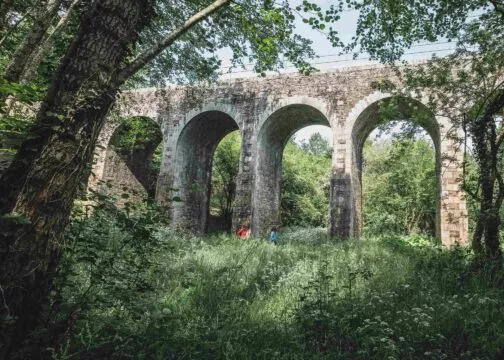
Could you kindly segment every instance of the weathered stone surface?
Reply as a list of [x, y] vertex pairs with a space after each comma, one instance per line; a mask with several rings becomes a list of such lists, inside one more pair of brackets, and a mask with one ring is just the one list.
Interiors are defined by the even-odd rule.
[[[221, 139], [232, 130], [240, 129], [242, 143], [233, 226], [243, 223], [251, 224], [253, 234], [262, 234], [272, 224], [281, 223], [279, 212], [280, 183], [283, 147], [291, 135], [302, 127], [314, 124], [330, 125], [333, 133], [333, 151], [329, 222], [328, 229], [331, 235], [342, 237], [358, 236], [362, 228], [361, 205], [361, 163], [363, 142], [378, 123], [378, 101], [388, 99], [389, 95], [375, 91], [371, 87], [372, 82], [385, 79], [397, 81], [391, 69], [381, 66], [349, 68], [307, 76], [292, 74], [260, 78], [250, 78], [225, 81], [209, 86], [176, 86], [163, 89], [149, 89], [125, 92], [116, 105], [113, 116], [147, 116], [161, 124], [163, 136], [163, 159], [157, 185], [156, 198], [159, 202], [169, 202], [174, 195], [180, 196], [184, 202], [172, 204], [173, 224], [201, 232], [205, 231], [208, 220], [209, 186], [213, 151]], [[447, 118], [431, 117], [421, 123], [433, 139], [436, 151], [439, 199], [437, 235], [445, 245], [467, 242], [467, 216], [465, 200], [459, 185], [461, 174], [460, 162], [462, 154], [456, 140], [458, 135]], [[103, 178], [105, 154], [98, 150], [94, 171], [95, 177], [90, 180], [90, 187]], [[101, 144], [106, 147], [114, 129], [113, 120], [102, 132]], [[413, 111], [427, 111], [420, 102], [414, 101], [417, 106], [414, 110], [401, 103], [405, 117], [412, 116]]]
[[[128, 201], [136, 203], [141, 202], [148, 197], [146, 189], [133, 173], [122, 157], [117, 154], [114, 150], [109, 148], [106, 155], [106, 161], [102, 180], [104, 181], [100, 186], [100, 191], [109, 195], [116, 197], [120, 206], [125, 202]], [[123, 198], [122, 194], [128, 194], [129, 198]]]

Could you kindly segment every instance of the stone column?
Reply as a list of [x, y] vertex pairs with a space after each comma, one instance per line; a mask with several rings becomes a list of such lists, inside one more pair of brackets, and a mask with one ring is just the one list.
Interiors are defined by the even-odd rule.
[[330, 195], [328, 232], [330, 236], [346, 239], [356, 235], [358, 232], [355, 221], [357, 206], [356, 201], [360, 199], [360, 192], [356, 194], [356, 190], [361, 191], [359, 186], [355, 187], [354, 180], [360, 184], [359, 178], [354, 178], [352, 172], [353, 163], [351, 147], [351, 139], [340, 129], [336, 129], [333, 144], [333, 153]]
[[174, 152], [176, 148], [176, 136], [180, 121], [176, 120], [169, 121], [168, 117], [164, 117], [161, 123], [161, 127], [163, 135], [162, 145], [163, 147], [162, 154], [162, 158], [160, 166], [160, 170], [157, 181], [155, 198], [157, 203], [163, 205], [167, 206], [170, 208], [172, 204], [173, 192], [174, 169], [175, 165], [174, 160]]
[[236, 195], [232, 218], [232, 231], [235, 231], [239, 225], [244, 224], [252, 225], [252, 202], [253, 180], [254, 175], [253, 170], [254, 158], [253, 154], [254, 142], [254, 123], [252, 118], [242, 124], [241, 138], [242, 138], [239, 170], [236, 181]]
[[440, 157], [440, 203], [439, 236], [443, 245], [449, 247], [456, 244], [463, 245], [468, 245], [468, 220], [465, 196], [461, 187], [463, 172], [462, 166], [463, 156], [463, 147], [460, 134], [447, 117], [436, 117], [440, 127]]
[[283, 147], [283, 143], [268, 141], [264, 143], [259, 142], [257, 148], [257, 154], [258, 160], [256, 170], [254, 185], [253, 204], [252, 231], [254, 235], [261, 236], [267, 233], [268, 229], [281, 223], [280, 211], [282, 166]]
[[94, 152], [93, 163], [92, 161], [91, 173], [88, 179], [87, 186], [88, 190], [98, 191], [100, 186], [101, 181], [103, 180], [107, 158], [107, 151], [108, 145], [113, 134], [119, 124], [114, 117], [109, 117], [106, 121], [101, 132], [99, 134]]

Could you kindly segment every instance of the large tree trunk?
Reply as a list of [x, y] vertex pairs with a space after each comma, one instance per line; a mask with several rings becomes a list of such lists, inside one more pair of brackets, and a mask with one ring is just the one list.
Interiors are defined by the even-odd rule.
[[16, 220], [0, 218], [0, 304], [0, 359], [11, 358], [26, 358], [26, 354], [20, 353], [25, 341], [37, 325], [43, 305], [50, 291], [60, 255], [59, 236], [68, 220], [79, 182], [86, 167], [91, 161], [96, 141], [107, 113], [115, 98], [118, 87], [114, 80], [131, 47], [136, 41], [140, 32], [153, 15], [151, 0], [99, 0], [81, 21], [80, 29], [55, 75], [49, 92], [38, 113], [32, 138], [24, 143], [11, 164], [0, 180], [0, 214], [14, 213], [22, 216]]

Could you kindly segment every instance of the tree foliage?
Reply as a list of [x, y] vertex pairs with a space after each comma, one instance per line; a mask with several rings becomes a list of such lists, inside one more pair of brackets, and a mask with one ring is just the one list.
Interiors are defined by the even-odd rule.
[[304, 10], [311, 13], [308, 22], [315, 28], [320, 29], [339, 20], [343, 11], [352, 10], [359, 12], [356, 33], [350, 42], [343, 44], [335, 30], [330, 28], [328, 34], [334, 45], [342, 46], [346, 52], [366, 53], [373, 59], [389, 64], [396, 64], [410, 47], [417, 42], [451, 41], [455, 42], [455, 51], [444, 58], [434, 57], [423, 66], [404, 66], [396, 69], [403, 80], [400, 89], [387, 89], [405, 96], [413, 95], [420, 100], [425, 100], [423, 94], [428, 94], [427, 105], [434, 114], [447, 117], [472, 140], [475, 161], [478, 169], [478, 185], [476, 189], [465, 189], [479, 204], [476, 225], [473, 233], [472, 246], [477, 253], [488, 258], [501, 258], [499, 233], [500, 225], [499, 213], [504, 199], [504, 184], [499, 166], [499, 149], [504, 139], [504, 129], [499, 119], [504, 109], [504, 84], [502, 80], [504, 71], [504, 8], [502, 1], [490, 0], [466, 1], [462, 0], [448, 1], [423, 0], [411, 2], [388, 0], [378, 2], [373, 0], [353, 1], [337, 0], [326, 11], [312, 6], [309, 1], [304, 1]]
[[317, 132], [311, 135], [309, 139], [302, 142], [301, 147], [304, 151], [313, 155], [323, 156], [331, 158], [332, 154], [332, 150], [327, 139], [323, 137], [320, 133]]
[[214, 153], [212, 168], [211, 199], [210, 206], [218, 209], [219, 214], [230, 227], [230, 224], [236, 192], [236, 182], [239, 168], [239, 164], [241, 143], [241, 137], [238, 130], [227, 135], [219, 144]]
[[[43, 76], [48, 89], [35, 113], [35, 121], [13, 160], [0, 179], [0, 252], [1, 256], [0, 283], [6, 291], [2, 294], [5, 306], [1, 308], [0, 355], [13, 358], [38, 322], [42, 307], [50, 291], [61, 255], [60, 236], [67, 222], [79, 186], [88, 172], [98, 135], [120, 89], [134, 84], [159, 83], [174, 79], [182, 81], [213, 79], [218, 69], [214, 54], [218, 48], [231, 48], [234, 64], [241, 64], [243, 58], [254, 61], [256, 70], [261, 73], [275, 69], [289, 61], [305, 72], [311, 69], [307, 61], [313, 54], [310, 41], [294, 33], [294, 14], [287, 1], [280, 3], [259, 0], [243, 2], [198, 0], [184, 2], [164, 0], [105, 0], [85, 1], [58, 36], [49, 36], [72, 4], [68, 1], [50, 0], [41, 2], [23, 1], [24, 11], [10, 1], [1, 4], [1, 21], [7, 18], [13, 40], [7, 48], [0, 48], [3, 78], [0, 82], [3, 88], [21, 80], [20, 74], [27, 68], [20, 62], [12, 61], [21, 53], [23, 62], [37, 54], [42, 39], [48, 39], [55, 45], [52, 60], [48, 56], [40, 62], [36, 73]], [[5, 103], [6, 93], [1, 95], [4, 112], [10, 114], [15, 98]], [[30, 21], [18, 26], [15, 19], [22, 19], [26, 12], [30, 13]], [[25, 69], [16, 68], [16, 77], [9, 77], [11, 66], [20, 65]], [[19, 222], [12, 221], [14, 215], [25, 220]], [[157, 67], [160, 71], [150, 71], [147, 66]], [[14, 320], [7, 327], [6, 318]], [[55, 13], [52, 4], [60, 6]], [[49, 8], [48, 18], [43, 16]]]
[[[287, 1], [278, 2], [258, 0], [252, 1], [236, 1], [223, 8], [210, 19], [199, 23], [170, 47], [170, 51], [161, 53], [129, 82], [128, 86], [142, 86], [163, 85], [169, 82], [182, 82], [215, 79], [218, 74], [252, 63], [255, 71], [260, 74], [279, 69], [289, 62], [305, 73], [313, 70], [307, 59], [314, 56], [310, 41], [295, 33], [294, 22], [295, 18], [293, 10]], [[155, 2], [157, 16], [143, 34], [135, 52], [139, 53], [152, 46], [169, 30], [181, 23], [191, 14], [196, 12], [208, 1], [196, 0], [186, 1], [182, 3], [163, 0]], [[220, 49], [230, 50], [231, 62], [223, 66], [217, 54]]]
[[326, 156], [329, 150], [328, 142], [319, 134], [315, 133], [309, 139], [306, 146], [296, 144], [293, 140], [289, 141], [284, 150], [282, 174], [281, 201], [281, 214], [282, 224], [286, 226], [319, 227], [327, 227], [329, 199], [329, 184], [331, 168], [331, 158]]
[[400, 234], [422, 234], [434, 236], [436, 228], [437, 186], [434, 151], [431, 145], [426, 140], [404, 137], [393, 138], [388, 140], [368, 140], [365, 144], [363, 152], [364, 161], [362, 173], [363, 193], [363, 210], [365, 233], [370, 234], [395, 233]]

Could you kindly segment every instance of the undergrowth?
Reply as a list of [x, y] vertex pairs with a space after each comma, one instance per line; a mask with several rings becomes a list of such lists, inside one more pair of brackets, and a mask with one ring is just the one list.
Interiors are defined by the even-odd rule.
[[98, 211], [90, 218], [75, 219], [68, 234], [68, 245], [58, 285], [62, 296], [58, 301], [58, 317], [71, 319], [70, 329], [53, 354], [56, 359], [402, 359], [499, 359], [504, 357], [504, 292], [501, 279], [488, 276], [484, 267], [474, 268], [470, 250], [459, 248], [447, 252], [426, 238], [388, 235], [341, 241], [327, 239], [324, 229], [283, 229], [278, 246], [263, 239], [241, 240], [227, 234], [199, 237], [173, 231], [155, 221], [146, 209], [141, 218], [130, 215], [122, 218]]

